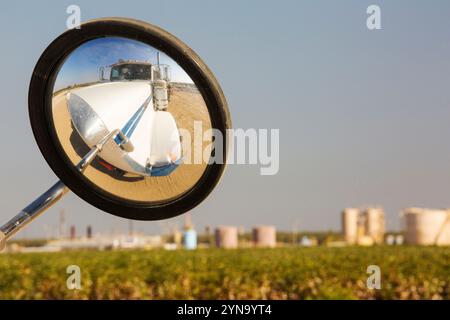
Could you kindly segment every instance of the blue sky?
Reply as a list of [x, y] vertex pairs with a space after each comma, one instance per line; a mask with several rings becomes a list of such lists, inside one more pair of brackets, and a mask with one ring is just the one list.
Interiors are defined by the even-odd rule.
[[[117, 62], [119, 59], [144, 61], [156, 64], [156, 58], [157, 50], [150, 46], [134, 40], [115, 37], [109, 37], [105, 38], [101, 38], [89, 41], [83, 44], [74, 51], [69, 56], [63, 64], [58, 74], [54, 88], [55, 91], [73, 84], [77, 84], [98, 81], [100, 67], [105, 67]], [[178, 64], [165, 54], [160, 51], [160, 63], [170, 65], [171, 69], [171, 80], [179, 82], [193, 82], [182, 68]]]
[[[30, 127], [27, 112], [28, 85], [36, 61], [51, 41], [65, 31], [67, 5], [74, 4], [81, 6], [81, 21], [108, 16], [122, 16], [144, 20], [162, 27], [181, 39], [197, 52], [216, 75], [228, 100], [234, 128], [280, 128], [280, 172], [274, 176], [260, 176], [258, 166], [230, 166], [218, 186], [208, 199], [192, 211], [192, 218], [197, 228], [226, 224], [250, 227], [257, 224], [275, 224], [279, 229], [290, 230], [295, 223], [300, 230], [340, 229], [340, 211], [347, 206], [381, 205], [386, 210], [388, 229], [401, 229], [399, 211], [406, 206], [450, 207], [450, 89], [450, 2], [444, 0], [426, 1], [408, 0], [386, 1], [347, 0], [343, 1], [259, 0], [238, 1], [180, 0], [158, 1], [51, 1], [27, 2], [20, 0], [3, 4], [0, 13], [0, 34], [2, 41], [2, 69], [4, 76], [0, 77], [0, 133], [4, 138], [1, 162], [0, 187], [3, 201], [0, 219], [5, 221], [49, 187], [57, 179], [37, 149]], [[126, 230], [128, 222], [97, 210], [74, 195], [70, 194], [29, 226], [21, 236], [50, 235], [57, 225], [59, 211], [65, 209], [67, 224], [74, 224], [81, 230], [91, 223], [95, 231]], [[366, 28], [366, 9], [371, 3], [381, 6], [382, 30], [371, 31]], [[135, 229], [151, 233], [158, 232], [175, 222], [181, 225], [182, 217], [162, 222], [134, 222]]]

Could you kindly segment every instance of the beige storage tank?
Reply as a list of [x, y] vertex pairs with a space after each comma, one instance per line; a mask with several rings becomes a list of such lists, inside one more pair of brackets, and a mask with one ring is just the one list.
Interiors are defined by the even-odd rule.
[[233, 248], [237, 248], [238, 246], [238, 231], [236, 227], [232, 226], [219, 226], [215, 231], [216, 246], [220, 248], [224, 248], [228, 249]]
[[420, 209], [422, 208], [411, 208], [403, 210], [406, 231], [405, 232], [405, 241], [408, 244], [423, 245], [450, 245], [450, 211], [448, 210]]
[[272, 248], [276, 246], [276, 230], [274, 226], [258, 226], [253, 229], [253, 240], [255, 244], [255, 246], [260, 247], [268, 247]]
[[385, 222], [384, 217], [384, 213], [382, 208], [367, 208], [364, 213], [365, 217], [365, 234], [373, 239], [374, 243], [380, 244], [384, 242]]
[[358, 221], [359, 213], [359, 209], [355, 208], [345, 208], [342, 214], [342, 227], [344, 239], [348, 244], [355, 244], [357, 239]]

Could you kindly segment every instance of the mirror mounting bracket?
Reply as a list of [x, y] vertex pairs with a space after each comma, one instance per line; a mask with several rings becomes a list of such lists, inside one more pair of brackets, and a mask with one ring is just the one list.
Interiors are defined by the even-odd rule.
[[[16, 233], [62, 198], [69, 190], [67, 186], [62, 181], [58, 181], [54, 185], [26, 207], [19, 213], [2, 226], [0, 228], [0, 252], [6, 247], [6, 241]], [[79, 172], [83, 173], [86, 168], [90, 165], [106, 143], [118, 135], [122, 137], [124, 136], [120, 129], [116, 129], [103, 138], [85, 155], [77, 165], [76, 168]], [[132, 145], [127, 138], [122, 144], [127, 144], [129, 149]]]

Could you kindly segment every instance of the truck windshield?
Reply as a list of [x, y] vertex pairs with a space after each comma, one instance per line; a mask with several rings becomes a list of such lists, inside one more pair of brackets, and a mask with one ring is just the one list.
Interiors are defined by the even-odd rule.
[[118, 80], [151, 80], [151, 65], [135, 64], [121, 64], [111, 68], [111, 74], [110, 79], [111, 81]]

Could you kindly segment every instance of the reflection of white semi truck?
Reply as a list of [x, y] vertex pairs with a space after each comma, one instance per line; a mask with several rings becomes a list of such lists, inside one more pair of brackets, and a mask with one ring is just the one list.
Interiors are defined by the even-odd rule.
[[[170, 69], [168, 65], [152, 64], [148, 62], [124, 60], [120, 60], [109, 66], [100, 68], [100, 83], [72, 90], [66, 96], [71, 117], [74, 126], [84, 141], [89, 147], [93, 147], [99, 140], [109, 132], [118, 129], [122, 131], [123, 135], [117, 136], [113, 142], [105, 145], [100, 155], [104, 161], [100, 161], [103, 166], [109, 170], [114, 170], [137, 174], [143, 176], [164, 176], [170, 174], [180, 164], [182, 151], [179, 131], [174, 118], [168, 111], [169, 93]], [[122, 138], [129, 140], [134, 147], [131, 151], [122, 149]]]

